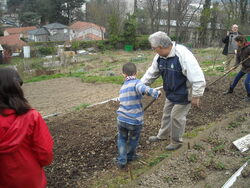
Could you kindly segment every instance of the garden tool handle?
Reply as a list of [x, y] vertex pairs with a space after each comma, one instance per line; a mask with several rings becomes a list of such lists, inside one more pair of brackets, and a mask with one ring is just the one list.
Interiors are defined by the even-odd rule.
[[223, 75], [217, 79], [206, 86], [207, 87], [209, 87], [210, 86], [224, 77], [235, 69], [242, 64], [247, 60], [250, 58], [250, 56], [247, 57], [247, 58], [243, 60], [237, 65], [233, 67], [225, 73], [223, 74], [225, 75]]
[[144, 107], [144, 111], [146, 111], [156, 100], [156, 98], [155, 98], [152, 100]]

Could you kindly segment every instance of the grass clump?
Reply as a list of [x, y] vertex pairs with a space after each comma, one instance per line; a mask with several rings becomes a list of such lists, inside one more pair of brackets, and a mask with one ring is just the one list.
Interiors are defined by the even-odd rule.
[[193, 149], [200, 151], [204, 149], [202, 145], [200, 144], [195, 144], [193, 147]]
[[84, 103], [79, 105], [75, 107], [74, 106], [74, 110], [78, 111], [79, 110], [87, 108], [90, 104], [86, 104]]
[[204, 180], [207, 176], [207, 174], [205, 170], [205, 167], [201, 165], [201, 166], [198, 167], [193, 170], [191, 176], [193, 180], [197, 181]]
[[164, 153], [160, 155], [154, 159], [149, 163], [150, 168], [151, 167], [156, 165], [166, 158], [169, 157], [169, 153]]
[[225, 146], [226, 148], [225, 144], [222, 144], [217, 146], [213, 148], [212, 147], [212, 151], [216, 153], [220, 153], [225, 151]]
[[189, 162], [190, 162], [194, 163], [198, 161], [198, 156], [196, 154], [192, 154], [189, 156], [188, 157]]

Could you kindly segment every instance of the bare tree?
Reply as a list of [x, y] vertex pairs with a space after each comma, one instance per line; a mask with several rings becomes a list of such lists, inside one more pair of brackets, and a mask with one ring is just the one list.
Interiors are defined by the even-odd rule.
[[107, 28], [108, 26], [108, 9], [107, 0], [93, 0], [86, 4], [87, 9], [86, 7], [87, 13], [87, 21], [93, 22], [94, 23], [100, 26], [100, 29], [102, 33], [102, 37], [104, 33], [104, 28]]
[[152, 33], [158, 30], [159, 30], [159, 26], [161, 17], [161, 0], [146, 0], [145, 7], [145, 8], [147, 11], [149, 15], [151, 30]]
[[228, 0], [230, 1], [221, 0], [221, 2], [225, 11], [227, 15], [225, 24], [226, 23], [225, 27], [229, 28], [233, 23], [237, 23], [241, 25], [247, 31], [249, 27], [248, 25], [249, 23], [250, 10], [249, 3], [250, 3], [249, 0]]

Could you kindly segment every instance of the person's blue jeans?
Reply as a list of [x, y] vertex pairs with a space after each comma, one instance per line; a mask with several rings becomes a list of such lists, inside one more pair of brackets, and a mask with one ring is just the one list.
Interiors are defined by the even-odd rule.
[[136, 149], [138, 145], [141, 131], [142, 125], [134, 125], [128, 124], [124, 122], [117, 121], [118, 135], [117, 141], [118, 151], [118, 156], [117, 161], [119, 165], [126, 165], [128, 161], [131, 161], [135, 159], [136, 157]]
[[[238, 83], [239, 81], [246, 73], [245, 73], [241, 71], [236, 75], [236, 76], [233, 82], [230, 86], [231, 89], [234, 89]], [[250, 73], [247, 73], [247, 76], [245, 80], [245, 87], [248, 95], [250, 95]]]

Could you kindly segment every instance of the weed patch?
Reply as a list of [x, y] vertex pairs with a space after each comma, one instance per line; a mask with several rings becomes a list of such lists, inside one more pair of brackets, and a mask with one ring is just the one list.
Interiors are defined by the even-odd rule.
[[201, 144], [196, 144], [193, 146], [193, 149], [200, 151], [205, 149], [203, 147]]
[[196, 154], [192, 154], [189, 156], [188, 157], [189, 162], [192, 162], [193, 163], [198, 161], [198, 158]]
[[79, 105], [75, 107], [74, 106], [74, 110], [76, 110], [77, 111], [88, 107], [90, 104], [81, 104]]
[[225, 146], [226, 148], [225, 144], [222, 144], [217, 146], [213, 148], [212, 147], [212, 151], [216, 153], [220, 153], [225, 152]]
[[150, 167], [157, 165], [159, 163], [164, 159], [168, 157], [169, 157], [169, 153], [164, 153], [162, 154], [151, 161], [149, 164]]
[[230, 122], [228, 128], [230, 129], [234, 129], [241, 125], [241, 123], [239, 122]]
[[196, 168], [192, 171], [192, 172], [191, 176], [193, 180], [197, 181], [204, 180], [207, 176], [207, 172], [206, 174], [205, 168], [204, 166], [200, 166]]

